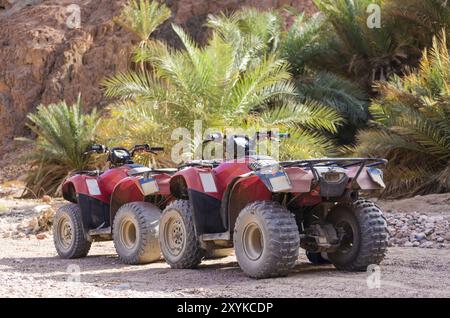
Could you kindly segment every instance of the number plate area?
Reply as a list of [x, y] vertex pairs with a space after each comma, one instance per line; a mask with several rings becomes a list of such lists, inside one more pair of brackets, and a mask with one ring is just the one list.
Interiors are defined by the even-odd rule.
[[273, 192], [289, 192], [292, 188], [291, 182], [290, 181], [288, 177], [284, 171], [279, 171], [273, 174], [268, 174], [256, 173], [268, 188]]
[[380, 169], [374, 168], [368, 168], [367, 170], [368, 174], [372, 181], [379, 185], [380, 187], [384, 188], [386, 187], [383, 178], [383, 173]]
[[154, 193], [159, 192], [159, 187], [155, 179], [153, 178], [141, 178], [139, 181], [142, 191], [144, 194], [144, 196], [146, 196]]

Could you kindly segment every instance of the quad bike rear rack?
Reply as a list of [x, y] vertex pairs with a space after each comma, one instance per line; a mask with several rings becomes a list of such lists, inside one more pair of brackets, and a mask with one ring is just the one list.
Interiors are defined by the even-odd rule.
[[388, 164], [388, 160], [381, 158], [322, 158], [318, 159], [311, 159], [299, 160], [280, 162], [279, 165], [285, 168], [290, 167], [298, 167], [308, 169], [310, 169], [316, 181], [320, 180], [320, 176], [315, 168], [322, 167], [329, 167], [348, 168], [356, 166], [359, 166], [359, 168], [352, 181], [352, 182], [357, 179], [365, 167], [375, 167]]

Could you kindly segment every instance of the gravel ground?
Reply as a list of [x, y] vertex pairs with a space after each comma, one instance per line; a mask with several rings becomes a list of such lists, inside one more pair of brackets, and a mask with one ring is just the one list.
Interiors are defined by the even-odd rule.
[[[207, 260], [196, 270], [172, 270], [164, 261], [142, 266], [130, 266], [122, 264], [117, 258], [112, 242], [94, 243], [88, 258], [74, 260], [64, 260], [57, 257], [50, 233], [28, 234], [20, 231], [12, 235], [19, 224], [23, 224], [36, 217], [36, 208], [49, 203], [54, 209], [64, 202], [60, 200], [54, 200], [50, 203], [37, 200], [21, 200], [0, 196], [0, 297], [446, 297], [450, 298], [450, 251], [446, 248], [424, 248], [390, 247], [386, 258], [380, 266], [380, 288], [368, 288], [367, 279], [371, 274], [365, 273], [351, 273], [337, 271], [332, 265], [318, 266], [311, 265], [302, 253], [291, 275], [285, 278], [257, 280], [250, 279], [243, 274], [233, 256], [217, 260]], [[419, 210], [421, 215], [427, 212], [431, 215], [441, 215], [448, 216], [448, 195], [436, 197], [415, 198], [402, 201], [388, 202], [378, 202], [389, 213], [412, 213]], [[409, 201], [417, 201], [417, 206]], [[370, 277], [378, 276], [378, 272]]]
[[0, 239], [0, 296], [5, 297], [450, 297], [450, 253], [446, 250], [406, 248], [390, 248], [387, 257], [380, 267], [380, 288], [369, 289], [367, 283], [368, 274], [340, 272], [330, 265], [320, 266], [310, 265], [304, 256], [300, 257], [291, 275], [285, 278], [255, 280], [247, 278], [240, 270], [233, 255], [222, 259], [205, 261], [197, 270], [172, 270], [163, 262], [137, 266], [122, 265], [117, 258], [111, 242], [95, 243], [88, 258], [76, 260], [62, 260], [57, 257], [51, 238], [42, 240], [32, 239], [13, 240], [9, 239]]

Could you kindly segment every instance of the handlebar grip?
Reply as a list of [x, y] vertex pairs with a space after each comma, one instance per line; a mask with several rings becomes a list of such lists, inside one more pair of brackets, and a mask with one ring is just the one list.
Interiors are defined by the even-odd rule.
[[164, 151], [164, 147], [152, 147], [151, 146], [150, 151], [157, 152], [162, 152]]
[[278, 133], [277, 136], [279, 138], [290, 138], [290, 133]]
[[107, 147], [103, 145], [99, 144], [93, 144], [95, 145], [91, 145], [86, 151], [86, 153], [94, 152], [97, 153], [105, 153], [107, 151]]
[[150, 146], [147, 144], [138, 144], [140, 145], [136, 145], [132, 148], [135, 150], [146, 150], [150, 149]]
[[263, 137], [270, 138], [274, 138], [272, 137], [279, 138], [290, 138], [290, 134], [288, 133], [278, 133], [270, 131], [266, 131], [268, 132], [257, 132], [256, 135], [258, 139]]

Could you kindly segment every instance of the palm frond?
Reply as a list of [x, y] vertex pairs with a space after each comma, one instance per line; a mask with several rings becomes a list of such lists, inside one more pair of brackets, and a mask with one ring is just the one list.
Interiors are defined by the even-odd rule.
[[53, 195], [69, 172], [75, 170], [80, 170], [91, 167], [95, 164], [90, 156], [86, 156], [84, 153], [89, 145], [94, 142], [96, 131], [100, 121], [98, 114], [94, 111], [89, 114], [82, 114], [81, 100], [80, 97], [75, 105], [69, 106], [64, 102], [47, 106], [39, 106], [36, 113], [30, 113], [28, 116], [29, 122], [28, 127], [37, 135], [37, 139], [33, 142], [35, 150], [31, 158], [34, 162], [33, 167], [27, 178], [27, 182], [28, 194], [34, 193], [47, 194]]
[[356, 154], [364, 155], [385, 156], [390, 160], [387, 172], [389, 186], [384, 195], [390, 196], [424, 194], [436, 191], [450, 191], [448, 168], [450, 160], [450, 133], [449, 106], [448, 102], [450, 93], [447, 89], [450, 83], [450, 57], [447, 47], [445, 33], [442, 32], [440, 40], [434, 38], [432, 51], [425, 51], [420, 68], [417, 72], [409, 74], [402, 79], [394, 78], [393, 82], [378, 85], [381, 95], [370, 108], [374, 118], [376, 128], [369, 130], [361, 131], [358, 136], [358, 144], [355, 150]]
[[150, 37], [153, 32], [171, 16], [171, 10], [164, 4], [149, 0], [131, 0], [124, 8], [120, 15], [114, 19], [115, 22], [129, 31], [137, 35], [143, 44], [150, 38]]

